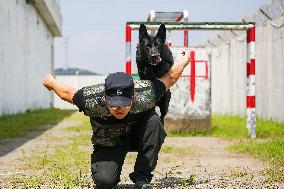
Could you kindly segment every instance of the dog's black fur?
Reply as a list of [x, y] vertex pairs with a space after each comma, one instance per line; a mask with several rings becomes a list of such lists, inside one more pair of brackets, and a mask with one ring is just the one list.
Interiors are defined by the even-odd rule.
[[[166, 29], [164, 24], [161, 24], [155, 37], [148, 34], [146, 26], [143, 24], [141, 24], [139, 30], [139, 43], [137, 47], [136, 55], [136, 59], [139, 77], [143, 80], [151, 80], [155, 78], [160, 78], [166, 73], [167, 73], [172, 66], [174, 62], [172, 54], [167, 44], [165, 43], [166, 39]], [[164, 118], [168, 111], [169, 104], [171, 96], [170, 90], [168, 90], [159, 101], [157, 104], [159, 106], [161, 114], [161, 120], [164, 125]]]

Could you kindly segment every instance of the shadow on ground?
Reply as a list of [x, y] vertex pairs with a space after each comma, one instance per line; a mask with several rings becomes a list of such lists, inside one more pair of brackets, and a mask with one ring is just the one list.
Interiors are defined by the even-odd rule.
[[[33, 139], [38, 137], [48, 130], [51, 129], [61, 122], [64, 118], [71, 116], [74, 112], [75, 111], [72, 111], [48, 109], [49, 110], [40, 110], [36, 111], [36, 116], [32, 115], [33, 112], [29, 113], [26, 114], [29, 116], [34, 116], [32, 121], [37, 123], [37, 119], [42, 119], [40, 118], [45, 116], [43, 114], [47, 111], [53, 111], [54, 116], [51, 115], [50, 121], [49, 121], [44, 124], [39, 121], [38, 120], [39, 124], [35, 126], [24, 118], [23, 120], [19, 119], [16, 117], [17, 115], [6, 116], [4, 117], [0, 117], [0, 126], [1, 124], [0, 130], [2, 138], [0, 138], [0, 157], [4, 156], [9, 153], [13, 151], [27, 142]], [[26, 129], [21, 129], [22, 136], [9, 137], [5, 137], [5, 132], [7, 132], [7, 129], [12, 129], [8, 132], [18, 132], [18, 127], [26, 127]], [[15, 122], [16, 123], [11, 126], [11, 122]], [[4, 124], [8, 122], [10, 122], [9, 124]], [[6, 128], [10, 126], [10, 127], [12, 128]], [[17, 121], [14, 120], [17, 119]]]

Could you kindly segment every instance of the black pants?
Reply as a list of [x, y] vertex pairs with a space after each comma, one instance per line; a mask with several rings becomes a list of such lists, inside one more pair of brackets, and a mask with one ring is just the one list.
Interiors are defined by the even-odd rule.
[[91, 165], [92, 177], [98, 189], [106, 189], [111, 188], [117, 185], [120, 180], [120, 176], [122, 168], [127, 152], [132, 151], [138, 151], [136, 162], [134, 167], [134, 171], [129, 175], [131, 180], [134, 182], [139, 176], [139, 178], [143, 177], [149, 179], [150, 182], [153, 176], [151, 173], [155, 168], [157, 163], [158, 157], [159, 152], [163, 142], [166, 135], [162, 124], [159, 117], [154, 110], [145, 113], [139, 120], [137, 125], [133, 126], [128, 134], [121, 144], [115, 147], [101, 147], [99, 146], [95, 147], [94, 151], [91, 157]]

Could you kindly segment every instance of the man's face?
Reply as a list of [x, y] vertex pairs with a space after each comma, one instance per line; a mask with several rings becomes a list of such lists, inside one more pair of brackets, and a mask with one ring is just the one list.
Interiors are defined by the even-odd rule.
[[130, 112], [132, 104], [130, 106], [116, 107], [108, 107], [109, 110], [111, 114], [115, 116], [118, 119], [122, 119]]

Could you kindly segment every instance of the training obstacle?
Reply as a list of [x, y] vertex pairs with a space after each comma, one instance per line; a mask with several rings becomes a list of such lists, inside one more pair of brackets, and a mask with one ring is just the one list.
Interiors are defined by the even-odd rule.
[[[254, 22], [179, 22], [181, 23], [173, 22], [162, 22], [165, 24], [167, 31], [178, 30], [242, 30], [246, 31], [247, 35], [247, 59], [246, 63], [247, 73], [247, 88], [246, 92], [247, 96], [246, 100], [247, 110], [246, 126], [251, 138], [256, 138], [256, 115], [255, 108], [256, 104], [255, 91], [255, 67], [256, 63], [255, 58], [255, 33], [256, 31]], [[156, 29], [160, 26], [160, 22], [127, 22], [126, 25], [126, 73], [131, 75], [131, 30], [138, 30], [141, 24], [145, 24], [148, 29]]]

